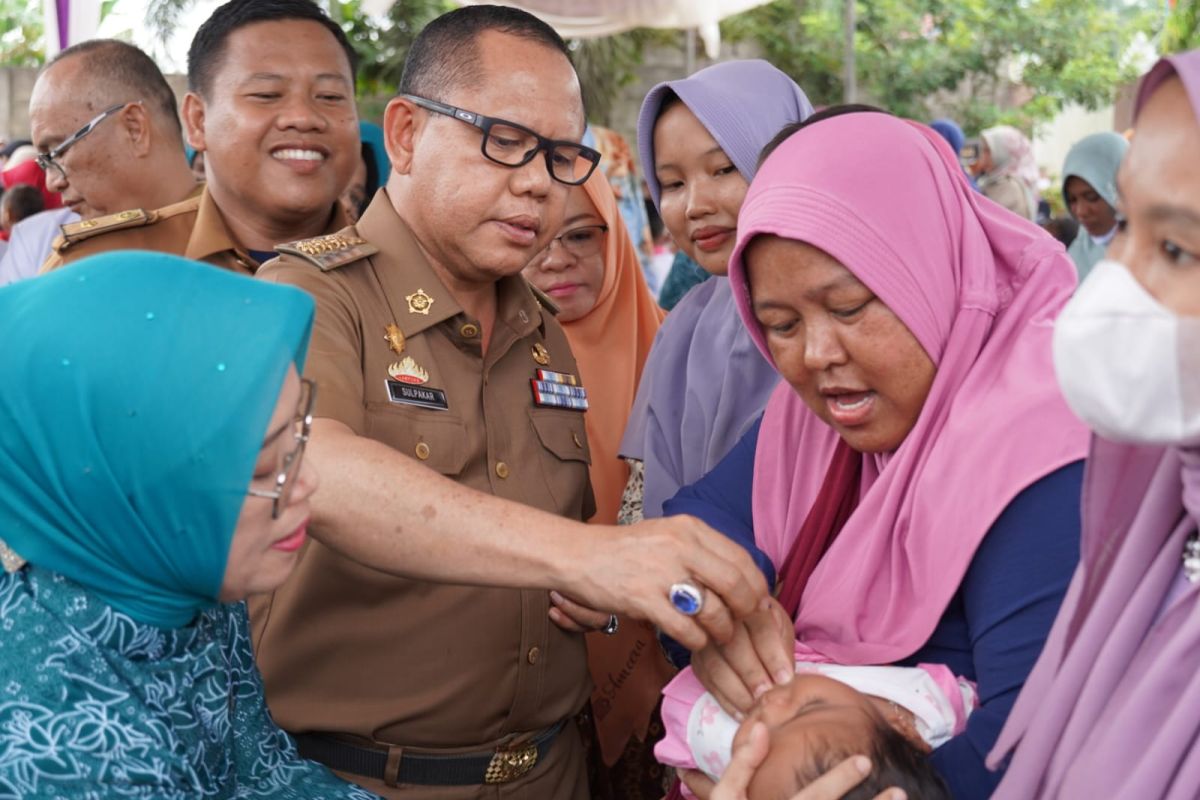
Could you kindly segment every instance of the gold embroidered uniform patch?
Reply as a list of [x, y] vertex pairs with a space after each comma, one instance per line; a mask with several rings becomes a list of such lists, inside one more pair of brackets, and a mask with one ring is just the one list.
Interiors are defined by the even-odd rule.
[[279, 245], [274, 249], [278, 252], [298, 256], [324, 271], [328, 271], [377, 253], [378, 248], [357, 235], [340, 232], [330, 235], [320, 236]]
[[72, 244], [107, 232], [148, 225], [154, 218], [153, 214], [141, 209], [132, 209], [109, 215], [60, 225], [61, 235], [55, 239], [54, 248], [57, 253], [65, 250]]

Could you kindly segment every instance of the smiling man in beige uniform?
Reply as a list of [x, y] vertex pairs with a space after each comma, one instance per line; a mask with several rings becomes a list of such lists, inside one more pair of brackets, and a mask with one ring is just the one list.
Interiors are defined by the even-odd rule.
[[[317, 297], [318, 312], [306, 373], [319, 383], [314, 434], [374, 439], [471, 488], [580, 521], [593, 513], [579, 371], [548, 301], [538, 299], [519, 271], [559, 227], [569, 186], [558, 178], [585, 179], [599, 155], [578, 146], [585, 122], [578, 82], [561, 39], [549, 27], [524, 12], [496, 7], [468, 7], [445, 15], [425, 29], [409, 57], [400, 93], [388, 108], [384, 128], [394, 173], [355, 226], [339, 234], [282, 245], [283, 256], [260, 270], [262, 278], [296, 285]], [[582, 748], [574, 720], [589, 695], [584, 639], [551, 623], [547, 591], [462, 586], [406, 579], [362, 565], [314, 540], [306, 547], [294, 576], [268, 600], [254, 603], [255, 647], [273, 717], [300, 740], [301, 751], [384, 796], [410, 798], [524, 797], [569, 800], [588, 797]], [[505, 153], [520, 132], [491, 127], [485, 156], [479, 114], [510, 121], [536, 134], [511, 157]], [[536, 394], [531, 382], [538, 378], [568, 391]], [[524, 165], [506, 166], [488, 156], [514, 160], [541, 145]]]
[[[339, 230], [349, 221], [337, 199], [350, 181], [360, 149], [354, 90], [356, 56], [344, 32], [308, 0], [232, 0], [218, 8], [199, 29], [189, 49], [189, 91], [182, 106], [189, 142], [205, 155], [207, 181], [202, 191], [197, 190], [180, 143], [169, 154], [175, 178], [170, 191], [152, 198], [129, 196], [127, 205], [111, 201], [103, 209], [118, 212], [66, 226], [45, 269], [52, 269], [97, 253], [129, 248], [173, 253], [252, 275], [260, 263], [274, 255], [275, 244]], [[94, 138], [112, 131], [108, 120], [65, 154], [61, 164], [73, 185], [88, 176], [89, 186], [131, 180], [128, 171], [158, 179], [152, 166], [134, 164], [114, 166], [123, 174], [106, 175], [87, 160]], [[49, 91], [55, 84], [50, 79], [97, 48], [82, 46], [80, 56], [42, 76]], [[47, 149], [61, 140], [47, 136]], [[134, 92], [113, 96], [137, 100]], [[32, 105], [35, 112], [49, 101]]]

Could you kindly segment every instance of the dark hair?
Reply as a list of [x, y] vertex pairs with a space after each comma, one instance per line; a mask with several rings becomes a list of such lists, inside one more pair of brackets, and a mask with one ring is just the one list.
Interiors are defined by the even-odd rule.
[[10, 142], [2, 148], [0, 148], [0, 158], [8, 159], [18, 148], [24, 146], [29, 146], [33, 143], [27, 139], [17, 139]]
[[[872, 738], [870, 751], [866, 753], [872, 764], [872, 770], [864, 781], [843, 796], [841, 800], [869, 800], [890, 787], [902, 789], [910, 800], [951, 800], [951, 796], [946, 786], [931, 764], [928, 755], [920, 750], [906, 737], [881, 718], [872, 724]], [[817, 754], [796, 770], [803, 788], [855, 753], [842, 744], [838, 746], [823, 746], [815, 740], [813, 746]]]
[[529, 40], [560, 52], [571, 63], [570, 54], [564, 41], [553, 28], [535, 16], [519, 9], [494, 5], [462, 6], [431, 21], [414, 40], [408, 52], [399, 86], [399, 94], [409, 94], [445, 101], [447, 93], [458, 86], [480, 82], [484, 77], [478, 57], [476, 39], [484, 31], [493, 31]]
[[229, 36], [238, 29], [259, 22], [295, 20], [311, 21], [323, 26], [332, 34], [347, 57], [352, 78], [357, 73], [358, 57], [344, 31], [326, 15], [322, 9], [311, 0], [231, 0], [215, 10], [195, 34], [188, 51], [188, 88], [203, 97], [210, 89]]
[[113, 39], [94, 39], [79, 43], [60, 52], [43, 68], [43, 73], [65, 59], [77, 57], [84, 59], [84, 73], [94, 86], [100, 87], [117, 102], [144, 100], [148, 109], [170, 123], [169, 129], [177, 133], [182, 141], [182, 129], [174, 93], [154, 60], [133, 44]]
[[1079, 233], [1079, 223], [1073, 218], [1069, 216], [1055, 216], [1040, 225], [1041, 227], [1066, 247], [1070, 246]]
[[35, 186], [21, 184], [9, 188], [0, 198], [0, 210], [7, 210], [13, 224], [44, 210], [44, 198], [42, 194]]
[[656, 120], [662, 116], [665, 111], [678, 104], [682, 103], [681, 97], [672, 89], [668, 88], [663, 91], [656, 116]]
[[760, 154], [757, 167], [761, 167], [766, 160], [781, 144], [793, 135], [803, 129], [828, 119], [854, 113], [877, 113], [890, 115], [889, 112], [875, 106], [864, 104], [842, 104], [828, 107], [814, 113], [802, 121], [787, 124], [765, 145]]

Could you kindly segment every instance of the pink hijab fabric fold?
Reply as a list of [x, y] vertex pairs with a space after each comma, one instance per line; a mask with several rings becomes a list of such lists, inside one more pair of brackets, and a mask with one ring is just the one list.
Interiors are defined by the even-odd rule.
[[[1135, 797], [1141, 800], [1192, 800], [1200, 787], [1200, 588], [1186, 583], [1180, 573], [1183, 544], [1200, 519], [1200, 449], [1151, 448], [1116, 444], [1095, 438], [1084, 481], [1081, 562], [1045, 648], [1016, 703], [987, 763], [994, 768], [1012, 756], [1007, 772], [994, 797], [1003, 800], [1030, 800], [1037, 798]], [[1137, 108], [1173, 74], [1181, 77], [1200, 125], [1200, 49], [1161, 60], [1142, 82]]]
[[[1015, 496], [1038, 479], [1086, 455], [1087, 430], [1070, 412], [1057, 387], [1051, 356], [1052, 322], [1075, 288], [1075, 270], [1061, 245], [1038, 228], [972, 191], [944, 140], [927, 127], [879, 113], [854, 113], [826, 119], [791, 136], [762, 166], [743, 205], [730, 276], [738, 309], [757, 346], [770, 358], [761, 329], [751, 310], [743, 252], [754, 237], [769, 234], [809, 243], [834, 257], [874, 292], [910, 330], [938, 368], [936, 377], [914, 428], [895, 453], [866, 455], [859, 504], [813, 573], [804, 592], [795, 626], [798, 638], [815, 651], [843, 664], [883, 664], [907, 658], [928, 641], [987, 531]], [[756, 541], [778, 568], [817, 498], [837, 438], [783, 381], [768, 401], [756, 454], [753, 511]]]

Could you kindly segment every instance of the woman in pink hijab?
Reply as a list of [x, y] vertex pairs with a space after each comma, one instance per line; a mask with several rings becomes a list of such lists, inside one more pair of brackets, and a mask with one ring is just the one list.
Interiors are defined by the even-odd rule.
[[779, 605], [748, 620], [729, 646], [712, 645], [692, 655], [696, 675], [729, 711], [746, 711], [761, 694], [791, 675], [760, 665], [751, 642], [773, 634], [842, 665], [939, 663], [977, 683], [981, 703], [961, 733], [930, 756], [955, 798], [985, 798], [999, 780], [983, 763], [1041, 648], [1078, 558], [1079, 492], [1088, 433], [1071, 413], [1055, 384], [1051, 354], [1052, 323], [1075, 287], [1075, 269], [1061, 246], [1038, 228], [975, 194], [945, 142], [929, 128], [884, 114], [832, 110], [799, 125], [764, 161], [743, 204], [729, 275], [739, 312], [756, 344], [783, 378], [760, 423], [713, 472], [666, 503], [667, 513], [692, 513], [765, 556], [778, 579]]
[[1054, 351], [1058, 378], [1070, 404], [1095, 432], [1084, 486], [1082, 559], [1044, 652], [1019, 699], [990, 760], [997, 767], [1012, 759], [996, 797], [1005, 800], [1100, 798], [1191, 800], [1200, 790], [1200, 448], [1200, 157], [1200, 49], [1161, 60], [1142, 83], [1137, 102], [1136, 134], [1117, 181], [1121, 201], [1119, 231], [1102, 262], [1098, 263], [1056, 324]]

